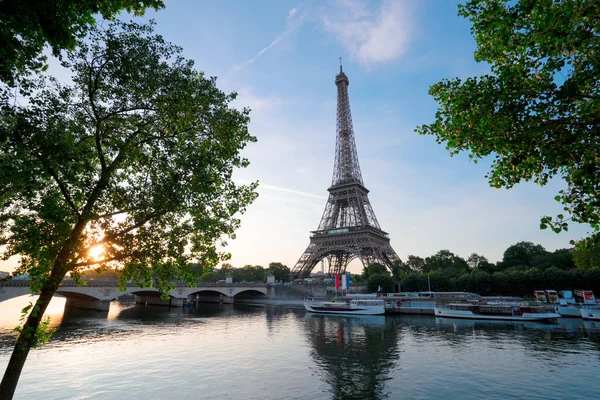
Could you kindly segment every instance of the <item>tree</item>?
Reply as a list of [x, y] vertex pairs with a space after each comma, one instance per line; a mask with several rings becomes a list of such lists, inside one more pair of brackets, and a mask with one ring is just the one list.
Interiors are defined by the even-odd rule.
[[466, 261], [448, 250], [441, 250], [433, 256], [425, 258], [425, 265], [423, 270], [424, 272], [443, 271], [448, 275], [456, 278], [466, 272], [468, 267]]
[[541, 228], [551, 227], [555, 232], [568, 229], [567, 220], [590, 224], [595, 231], [600, 231], [600, 84], [600, 58], [597, 53], [600, 34], [600, 2], [573, 0], [553, 1], [471, 0], [459, 8], [459, 15], [470, 19], [473, 24], [472, 31], [477, 42], [476, 61], [490, 63], [491, 74], [476, 78], [444, 80], [430, 87], [430, 93], [440, 105], [434, 123], [416, 128], [418, 133], [435, 135], [439, 144], [445, 142], [451, 156], [465, 150], [474, 161], [493, 154], [495, 158], [487, 177], [492, 187], [509, 189], [522, 180], [533, 180], [541, 186], [557, 175], [565, 179], [568, 188], [559, 192], [555, 199], [563, 204], [566, 214], [542, 217]]
[[573, 259], [578, 269], [583, 269], [587, 270], [589, 269], [600, 268], [600, 243], [578, 243], [575, 247], [573, 254]]
[[279, 262], [273, 262], [269, 264], [268, 272], [273, 274], [275, 277], [276, 281], [285, 282], [289, 281], [290, 279], [290, 269], [286, 266]]
[[387, 269], [385, 265], [377, 263], [372, 263], [374, 264], [368, 264], [367, 266], [363, 267], [363, 279], [368, 281], [368, 278], [373, 275], [380, 274], [385, 275], [389, 275], [390, 273]]
[[489, 263], [488, 259], [484, 256], [480, 255], [476, 253], [472, 253], [468, 258], [466, 262], [468, 266], [471, 270], [479, 268], [479, 267], [484, 265], [489, 264]]
[[393, 292], [393, 281], [389, 274], [390, 273], [383, 274], [385, 273], [375, 273], [377, 274], [370, 275], [367, 280], [367, 286], [369, 292], [378, 292], [389, 293]]
[[505, 249], [503, 257], [503, 265], [505, 268], [518, 267], [533, 267], [534, 257], [547, 254], [547, 252], [543, 246], [534, 244], [531, 242], [519, 242]]
[[[220, 92], [215, 82], [194, 69], [193, 62], [181, 56], [182, 49], [153, 34], [152, 25], [114, 23], [104, 30], [92, 29], [87, 39], [63, 64], [73, 72], [73, 85], [60, 84], [50, 79], [39, 79], [24, 105], [12, 102], [5, 91], [0, 98], [0, 245], [4, 245], [2, 257], [21, 256], [16, 274], [29, 273], [33, 289], [40, 293], [20, 332], [0, 388], [0, 393], [12, 396], [29, 350], [38, 343], [43, 312], [67, 272], [77, 279], [83, 270], [95, 267], [117, 269], [120, 273], [120, 285], [131, 279], [139, 286], [154, 286], [166, 294], [174, 285], [168, 281], [172, 277], [194, 284], [196, 278], [188, 262], [195, 261], [210, 268], [228, 256], [216, 250], [218, 244], [225, 244], [223, 238], [233, 235], [239, 224], [236, 214], [243, 212], [255, 196], [255, 185], [237, 186], [231, 179], [234, 169], [249, 164], [239, 153], [247, 143], [256, 140], [248, 133], [249, 109], [237, 110], [228, 106], [236, 95]], [[97, 259], [90, 250], [101, 247], [102, 255]]]
[[406, 274], [411, 272], [411, 269], [401, 260], [396, 261], [398, 262], [393, 263], [391, 267], [392, 277], [395, 279], [399, 279]]
[[3, 46], [0, 50], [0, 80], [12, 86], [19, 76], [29, 72], [38, 71], [45, 67], [46, 58], [42, 53], [45, 46], [49, 45], [54, 56], [61, 57], [61, 50], [74, 50], [78, 41], [95, 23], [94, 15], [98, 14], [105, 19], [111, 19], [123, 10], [139, 15], [143, 15], [145, 9], [151, 7], [157, 10], [165, 6], [161, 0], [31, 0], [27, 1], [17, 0], [2, 0], [0, 4], [0, 42]]
[[419, 256], [409, 255], [407, 259], [406, 265], [410, 268], [410, 270], [417, 272], [422, 272], [425, 266], [425, 260]]
[[266, 271], [262, 266], [258, 266], [246, 265], [245, 267], [239, 268], [233, 270], [233, 279], [237, 282], [265, 282]]

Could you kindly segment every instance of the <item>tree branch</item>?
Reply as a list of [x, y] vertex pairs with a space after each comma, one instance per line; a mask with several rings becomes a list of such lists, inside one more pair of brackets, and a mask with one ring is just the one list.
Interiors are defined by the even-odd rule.
[[55, 181], [59, 187], [62, 194], [64, 198], [67, 203], [72, 209], [79, 218], [80, 216], [79, 210], [75, 204], [64, 182], [60, 178], [57, 173], [39, 153], [35, 150], [31, 149], [34, 155], [38, 158]]

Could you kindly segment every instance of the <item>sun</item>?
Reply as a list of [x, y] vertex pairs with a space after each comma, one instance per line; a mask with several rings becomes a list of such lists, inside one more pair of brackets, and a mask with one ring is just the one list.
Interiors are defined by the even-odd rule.
[[104, 254], [105, 250], [104, 246], [100, 245], [93, 247], [88, 251], [88, 256], [94, 260], [94, 261], [98, 261], [102, 259]]

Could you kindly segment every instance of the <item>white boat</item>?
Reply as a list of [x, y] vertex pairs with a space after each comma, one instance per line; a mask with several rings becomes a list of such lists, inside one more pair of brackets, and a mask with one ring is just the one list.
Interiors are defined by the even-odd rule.
[[458, 318], [471, 319], [492, 320], [521, 321], [557, 322], [560, 315], [556, 313], [544, 312], [544, 308], [539, 306], [533, 306], [525, 303], [493, 302], [468, 301], [467, 302], [448, 304], [440, 307], [436, 306], [434, 310], [436, 317]]
[[596, 298], [591, 290], [575, 290], [574, 292], [569, 290], [563, 290], [559, 292], [559, 297], [557, 301], [556, 311], [560, 314], [561, 317], [566, 317], [590, 319], [596, 319], [600, 320], [600, 306], [596, 302]]
[[556, 310], [558, 314], [562, 317], [573, 318], [581, 318], [581, 308], [580, 304], [577, 304], [573, 296], [573, 291], [569, 290], [562, 290], [559, 292], [559, 296], [556, 302], [557, 303]]
[[582, 317], [581, 310], [581, 305], [577, 304], [572, 304], [562, 305], [562, 304], [556, 306], [556, 311], [561, 317], [568, 318], [580, 318]]
[[580, 311], [581, 313], [581, 317], [585, 320], [589, 320], [600, 321], [600, 304], [582, 304], [581, 307]]
[[447, 303], [473, 299], [478, 299], [482, 297], [477, 294], [466, 292], [402, 292], [400, 293], [391, 293], [383, 296], [386, 302], [385, 308], [387, 313], [434, 315], [434, 308], [436, 304]]
[[381, 315], [385, 314], [385, 304], [383, 300], [375, 299], [351, 299], [353, 300], [322, 302], [305, 302], [304, 305], [305, 309], [309, 312], [324, 314], [359, 315]]

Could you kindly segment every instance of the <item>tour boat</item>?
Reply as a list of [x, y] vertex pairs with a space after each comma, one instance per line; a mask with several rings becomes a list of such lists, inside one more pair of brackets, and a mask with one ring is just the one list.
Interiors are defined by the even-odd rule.
[[385, 314], [385, 304], [383, 300], [375, 299], [353, 299], [345, 301], [343, 300], [338, 301], [322, 302], [305, 302], [304, 306], [308, 312], [327, 314], [360, 315], [381, 315]]
[[436, 306], [434, 310], [436, 317], [495, 320], [518, 321], [556, 322], [560, 315], [555, 313], [544, 312], [544, 308], [540, 306], [534, 306], [521, 302], [497, 302], [475, 301], [469, 301], [465, 302], [448, 304], [443, 306]]
[[466, 292], [402, 292], [400, 293], [391, 293], [386, 295], [382, 298], [386, 301], [386, 313], [434, 315], [434, 308], [436, 304], [450, 303], [472, 299], [478, 299], [482, 297], [477, 294]]

